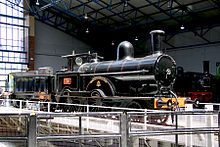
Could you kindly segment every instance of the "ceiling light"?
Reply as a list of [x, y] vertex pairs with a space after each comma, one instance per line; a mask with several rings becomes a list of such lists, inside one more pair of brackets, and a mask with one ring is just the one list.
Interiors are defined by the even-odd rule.
[[170, 1], [168, 1], [168, 6], [166, 7], [170, 8], [171, 6], [170, 5]]
[[37, 0], [36, 3], [36, 5], [39, 5], [39, 1]]
[[84, 17], [85, 19], [89, 19], [88, 18], [87, 12]]
[[111, 44], [113, 47], [115, 43], [114, 42], [113, 40]]
[[181, 25], [180, 29], [182, 30], [185, 29], [184, 25]]
[[135, 40], [136, 41], [138, 41], [138, 37], [136, 35]]
[[86, 32], [87, 33], [89, 33], [89, 29], [87, 27]]
[[128, 5], [128, 1], [126, 0], [124, 6], [127, 7]]

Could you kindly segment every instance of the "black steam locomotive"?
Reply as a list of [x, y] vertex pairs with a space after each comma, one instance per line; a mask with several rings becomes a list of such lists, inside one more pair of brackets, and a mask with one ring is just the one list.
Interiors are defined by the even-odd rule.
[[[152, 48], [153, 54], [142, 58], [134, 58], [134, 49], [131, 43], [127, 41], [120, 43], [117, 49], [117, 61], [105, 61], [101, 62], [102, 58], [95, 53], [89, 53], [76, 54], [73, 51], [72, 55], [62, 56], [68, 59], [68, 67], [61, 70], [53, 74], [47, 73], [45, 69], [43, 73], [27, 74], [30, 72], [17, 74], [16, 73], [12, 74], [13, 78], [13, 91], [12, 98], [21, 98], [22, 94], [26, 99], [30, 99], [32, 97], [37, 97], [40, 99], [45, 99], [58, 102], [77, 103], [86, 104], [116, 106], [142, 108], [148, 108], [153, 105], [153, 101], [155, 97], [159, 98], [171, 98], [175, 95], [172, 91], [173, 89], [173, 85], [176, 75], [176, 64], [172, 57], [161, 52], [161, 36], [165, 32], [158, 30], [151, 32]], [[155, 105], [163, 104], [167, 104], [167, 102], [161, 101]], [[169, 105], [171, 105], [173, 101], [169, 100]]]
[[[215, 75], [210, 74], [208, 69], [203, 72], [184, 72], [184, 71], [183, 67], [177, 67], [177, 74], [174, 86], [174, 89], [177, 94], [177, 95], [182, 96], [191, 97], [192, 100], [198, 99], [200, 102], [204, 103], [215, 102], [219, 102], [219, 91], [220, 91], [219, 87], [220, 83], [218, 79]], [[209, 68], [209, 67], [210, 66], [206, 67]]]

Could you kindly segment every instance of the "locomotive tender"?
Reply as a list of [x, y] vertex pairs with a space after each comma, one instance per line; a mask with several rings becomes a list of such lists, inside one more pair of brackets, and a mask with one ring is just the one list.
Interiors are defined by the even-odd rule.
[[[160, 30], [150, 31], [152, 44], [152, 55], [147, 56], [140, 58], [134, 58], [134, 49], [131, 43], [127, 41], [120, 43], [117, 49], [117, 61], [99, 61], [103, 58], [94, 53], [87, 52], [89, 53], [76, 54], [73, 51], [72, 55], [62, 56], [68, 59], [68, 68], [57, 72], [51, 79], [50, 83], [52, 83], [52, 90], [49, 91], [46, 89], [39, 92], [43, 91], [45, 95], [50, 95], [50, 100], [58, 102], [76, 103], [98, 105], [113, 106], [143, 108], [153, 108], [153, 101], [156, 96], [159, 100], [155, 103], [156, 107], [163, 105], [171, 105], [173, 101], [177, 101], [177, 98], [174, 98], [175, 94], [172, 92], [176, 74], [176, 64], [173, 58], [163, 53], [161, 49], [161, 36], [165, 32]], [[16, 98], [17, 91], [19, 91], [17, 87], [21, 85], [15, 79], [14, 98]], [[170, 99], [163, 101], [159, 98], [170, 98]], [[37, 89], [32, 89], [32, 93], [36, 93]]]
[[8, 78], [6, 84], [6, 91], [10, 92], [11, 93], [10, 96], [12, 99], [17, 99], [36, 100], [50, 100], [54, 99], [53, 93], [54, 89], [54, 80], [55, 78], [53, 73], [53, 69], [50, 67], [42, 67], [37, 70], [25, 72], [20, 72], [10, 73], [8, 76]]

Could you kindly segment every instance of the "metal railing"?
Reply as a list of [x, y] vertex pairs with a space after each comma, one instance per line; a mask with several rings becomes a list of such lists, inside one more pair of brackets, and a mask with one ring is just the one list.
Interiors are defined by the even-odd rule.
[[36, 111], [53, 112], [100, 112], [119, 111], [139, 111], [143, 112], [148, 111], [153, 111], [155, 110], [129, 108], [119, 107], [102, 106], [96, 105], [80, 104], [62, 103], [51, 102], [35, 101], [22, 100], [6, 99], [0, 99], [0, 105], [8, 107], [13, 107], [21, 109], [32, 110]]
[[1, 141], [0, 146], [9, 146], [13, 143], [19, 146], [26, 146], [28, 141], [28, 137], [30, 134], [29, 127], [27, 126], [30, 126], [28, 119], [29, 117], [29, 113], [1, 113], [0, 116], [0, 139]]
[[[17, 101], [19, 105], [16, 113], [0, 113], [0, 122], [2, 127], [0, 127], [0, 143], [3, 141], [13, 143], [22, 146], [118, 146], [122, 147], [133, 146], [154, 146], [154, 144], [159, 144], [162, 146], [167, 146], [167, 143], [176, 146], [220, 146], [220, 126], [220, 115], [219, 111], [215, 111], [208, 105], [205, 110], [200, 111], [192, 110], [192, 105], [186, 105], [190, 107], [183, 111], [161, 111], [133, 109], [115, 108], [115, 109], [125, 111], [123, 112], [116, 112], [115, 110], [112, 112], [89, 112], [94, 108], [100, 108], [99, 110], [109, 111], [113, 109], [112, 107], [108, 107], [73, 104], [75, 105], [66, 104], [67, 108], [69, 106], [79, 107], [85, 112], [61, 112], [57, 113], [45, 112], [39, 112], [37, 107], [31, 107], [32, 106], [26, 103], [35, 103], [40, 106], [39, 102]], [[29, 109], [34, 108], [35, 111], [31, 110], [27, 113], [17, 111], [24, 107], [25, 103], [25, 112], [29, 105]], [[12, 102], [6, 101], [2, 103], [5, 106], [11, 106]], [[53, 103], [45, 103], [49, 106], [53, 105]]]
[[[157, 113], [140, 113], [130, 112], [126, 113], [120, 112], [106, 112], [98, 113], [94, 112], [88, 113], [82, 112], [84, 113], [23, 113], [19, 114], [13, 113], [0, 113], [0, 119], [1, 123], [4, 120], [7, 125], [5, 130], [0, 130], [1, 138], [0, 136], [0, 141], [17, 143], [18, 141], [23, 142], [22, 146], [43, 146], [46, 144], [49, 146], [63, 146], [68, 144], [70, 146], [118, 146], [122, 147], [133, 146], [144, 146], [151, 141], [158, 140], [162, 142], [162, 137], [171, 144], [179, 145], [194, 146], [192, 145], [200, 146], [204, 141], [207, 146], [218, 146], [219, 142], [214, 140], [215, 136], [219, 137], [219, 121], [216, 126], [198, 126], [198, 127], [183, 125], [178, 123], [178, 117], [182, 116], [190, 118], [190, 117], [203, 115], [204, 117], [211, 118], [214, 114], [219, 119], [219, 113], [211, 112], [181, 112]], [[151, 115], [169, 115], [174, 115], [175, 119], [173, 125], [167, 126], [152, 124], [148, 124], [132, 122], [130, 118], [133, 117], [148, 117]], [[200, 140], [201, 144], [195, 144], [191, 139], [199, 135], [205, 135], [205, 140]], [[186, 143], [184, 143], [181, 139], [184, 135]], [[174, 140], [171, 136], [175, 136]], [[98, 127], [94, 125], [98, 125]]]

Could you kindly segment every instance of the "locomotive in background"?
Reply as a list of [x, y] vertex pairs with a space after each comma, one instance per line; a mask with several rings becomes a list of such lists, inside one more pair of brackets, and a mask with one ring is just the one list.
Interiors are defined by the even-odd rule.
[[220, 93], [220, 81], [219, 74], [215, 75], [210, 74], [209, 71], [209, 63], [208, 61], [204, 61], [203, 64], [203, 73], [197, 72], [184, 72], [184, 71], [183, 67], [177, 67], [177, 74], [174, 86], [174, 89], [178, 96], [182, 96], [191, 97], [192, 100], [194, 100], [198, 99], [200, 101], [198, 102], [207, 103], [213, 102], [214, 103], [219, 103]]
[[159, 29], [155, 31], [151, 31], [152, 51], [154, 54], [140, 58], [134, 58], [134, 49], [131, 43], [127, 41], [120, 43], [117, 49], [117, 57], [116, 61], [99, 61], [103, 58], [94, 53], [87, 52], [89, 53], [75, 54], [74, 51], [71, 55], [63, 56], [63, 58], [68, 58], [68, 68], [57, 72], [53, 75], [51, 70], [47, 69], [40, 69], [36, 71], [32, 71], [19, 73], [12, 73], [9, 82], [8, 80], [9, 85], [14, 85], [8, 90], [12, 92], [11, 98], [18, 99], [24, 98], [27, 99], [37, 98], [42, 100], [46, 100], [59, 102], [87, 104], [122, 107], [139, 108], [151, 108], [155, 105], [156, 108], [166, 106], [164, 105], [170, 106], [173, 104], [179, 104], [179, 106], [184, 106], [186, 98], [177, 98], [173, 91], [173, 86], [176, 75], [176, 64], [173, 58], [163, 53], [161, 49], [161, 35], [165, 33]]

